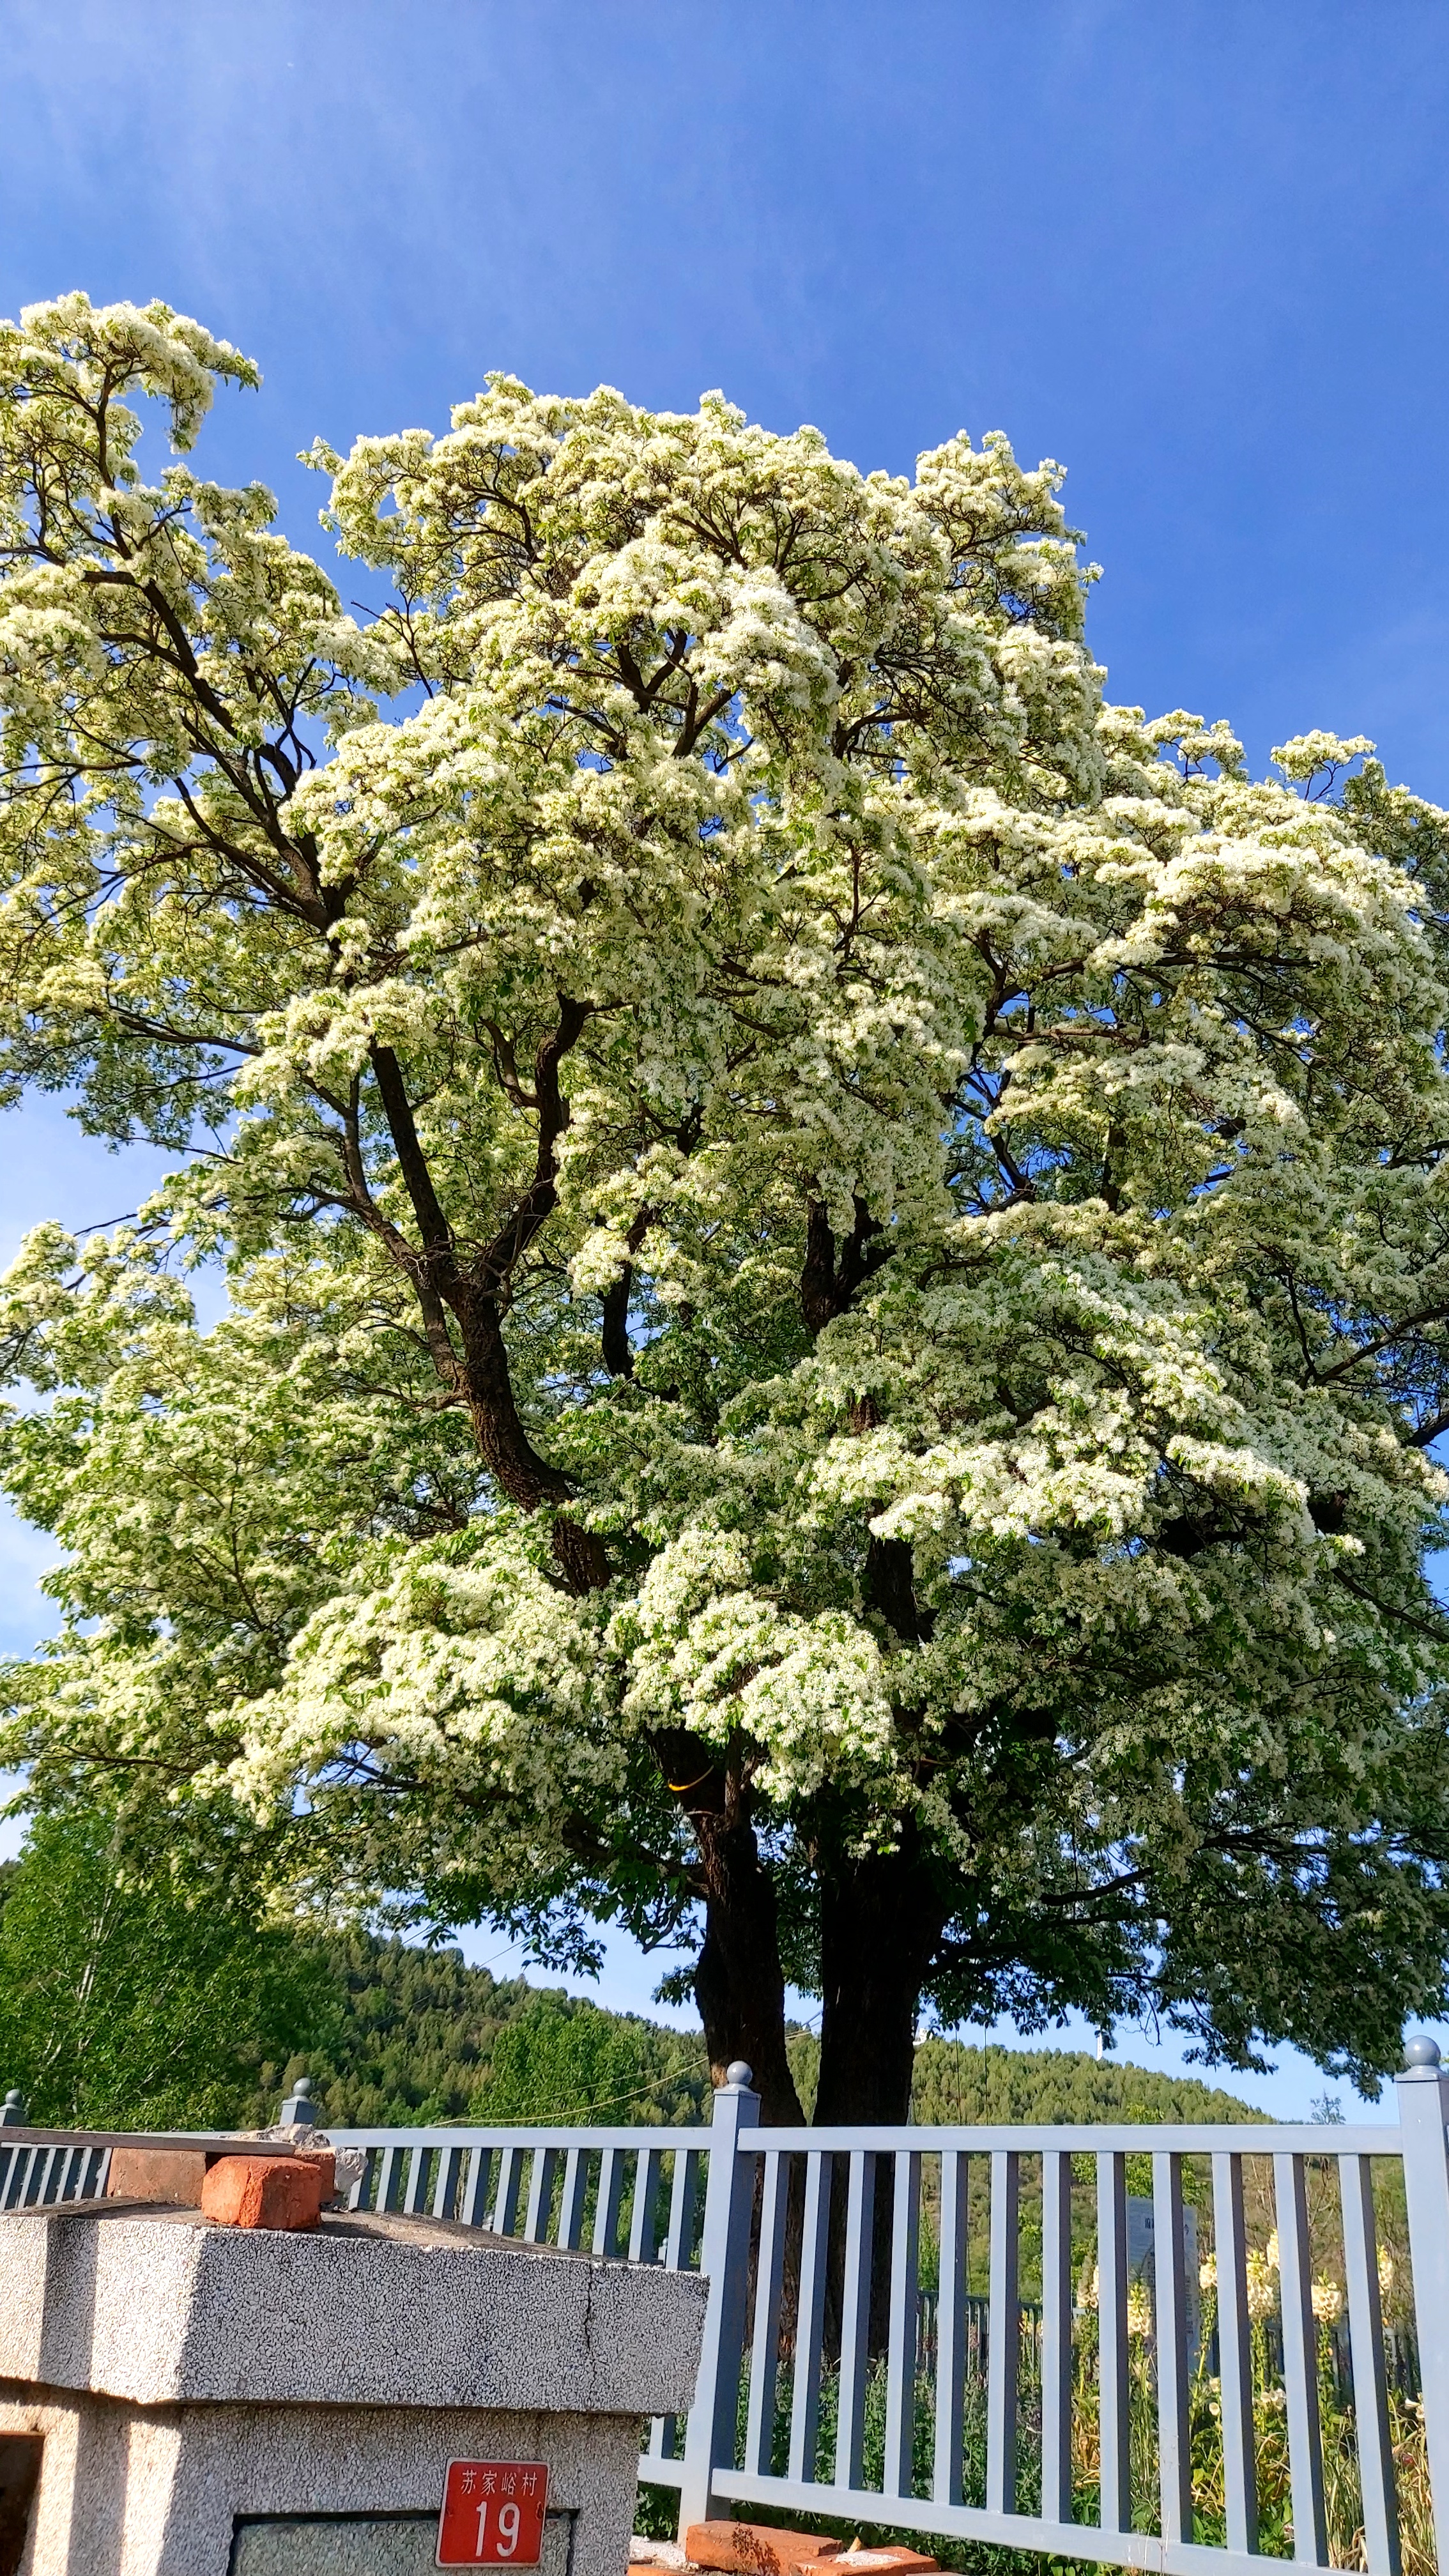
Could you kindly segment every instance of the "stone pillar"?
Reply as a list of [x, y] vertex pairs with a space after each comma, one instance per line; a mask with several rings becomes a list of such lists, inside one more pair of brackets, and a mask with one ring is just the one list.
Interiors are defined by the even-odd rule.
[[550, 2474], [542, 2576], [623, 2576], [635, 2500], [641, 2418], [686, 2410], [692, 2401], [708, 2286], [700, 2276], [499, 2240], [441, 2222], [325, 2214], [315, 2230], [287, 2234], [212, 2226], [196, 2209], [132, 2210], [96, 2203], [27, 2211], [0, 2219], [0, 2436], [41, 2441], [24, 2576], [420, 2576], [432, 2567], [448, 2461], [540, 2462]]

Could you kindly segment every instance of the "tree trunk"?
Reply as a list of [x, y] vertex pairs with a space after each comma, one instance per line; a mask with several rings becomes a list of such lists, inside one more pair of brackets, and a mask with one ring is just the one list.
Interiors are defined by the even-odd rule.
[[[372, 1203], [359, 1152], [353, 1176], [359, 1214], [384, 1231], [394, 1257], [412, 1281], [442, 1383], [465, 1398], [480, 1454], [502, 1493], [522, 1512], [552, 1511], [551, 1552], [564, 1588], [579, 1599], [608, 1585], [612, 1572], [605, 1544], [569, 1512], [570, 1480], [534, 1447], [516, 1398], [502, 1320], [518, 1268], [557, 1204], [557, 1152], [570, 1118], [559, 1069], [596, 1006], [560, 994], [558, 1026], [537, 1048], [532, 1096], [520, 1083], [511, 1039], [501, 1030], [492, 1031], [499, 1082], [509, 1097], [538, 1116], [537, 1147], [533, 1180], [492, 1240], [463, 1257], [428, 1167], [402, 1066], [392, 1049], [374, 1044], [370, 1059], [418, 1227], [420, 1249], [389, 1228]], [[664, 1777], [689, 1818], [698, 1847], [707, 1921], [694, 1984], [716, 2085], [735, 2060], [747, 2061], [762, 2098], [762, 2118], [777, 2125], [804, 2121], [784, 2044], [784, 1993], [774, 1889], [749, 1821], [747, 1782], [684, 1729], [665, 1729], [655, 1747]], [[604, 1299], [603, 1356], [612, 1376], [633, 1374], [627, 1317], [632, 1273], [627, 1265]], [[625, 1238], [628, 1253], [638, 1253], [653, 1217], [648, 1207], [638, 1210]], [[857, 1228], [861, 1246], [877, 1229], [861, 1210]], [[443, 1307], [457, 1320], [463, 1350], [456, 1352]]]
[[706, 1885], [705, 1933], [693, 1981], [716, 2086], [723, 2082], [730, 2062], [739, 2059], [750, 2065], [764, 2125], [804, 2125], [804, 2115], [789, 2064], [784, 2033], [784, 1981], [779, 1952], [775, 1890], [759, 1855], [753, 1828], [717, 1812], [691, 1815]]
[[917, 1831], [909, 1819], [902, 1825], [898, 1850], [823, 1868], [821, 1882], [822, 2019], [819, 2088], [814, 2116], [818, 2124], [858, 2123], [903, 2124], [909, 2117], [916, 2017], [921, 1989], [949, 1910], [921, 1856]]
[[[821, 2057], [814, 2123], [901, 2126], [910, 2118], [916, 2017], [922, 1985], [948, 1913], [921, 1858], [917, 1831], [907, 1819], [896, 1851], [841, 1863], [822, 1874], [820, 1911], [822, 1988]], [[874, 2207], [868, 2349], [878, 2358], [888, 2342], [893, 2208], [888, 2162], [880, 2168]], [[843, 2194], [833, 2196], [827, 2299], [827, 2331], [838, 2337], [845, 2248]]]

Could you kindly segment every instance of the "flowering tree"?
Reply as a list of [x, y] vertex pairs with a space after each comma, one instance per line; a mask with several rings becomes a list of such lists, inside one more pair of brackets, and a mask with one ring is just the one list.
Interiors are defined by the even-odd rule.
[[[555, 1955], [609, 1916], [685, 1946], [714, 2064], [748, 2056], [775, 2118], [797, 2110], [782, 2034], [787, 1973], [823, 1996], [819, 2118], [903, 2115], [916, 2017], [1157, 2008], [1239, 2063], [1266, 2034], [1369, 2076], [1445, 1989], [1443, 1628], [1424, 1572], [1444, 1497], [1426, 1448], [1449, 1423], [1445, 817], [1387, 784], [1364, 742], [1305, 735], [1256, 783], [1227, 727], [1104, 705], [1056, 473], [957, 437], [902, 481], [842, 465], [813, 431], [768, 436], [714, 395], [684, 418], [490, 382], [451, 427], [316, 451], [337, 542], [379, 585], [363, 625], [274, 529], [270, 495], [138, 472], [136, 394], [164, 404], [184, 458], [218, 380], [255, 381], [248, 361], [166, 307], [95, 309], [76, 295], [0, 335], [5, 1050], [11, 1082], [67, 1089], [91, 1131], [174, 1145], [179, 1168], [141, 1222], [84, 1248], [43, 1227], [5, 1284], [10, 1366], [49, 1395], [7, 1430], [10, 1491], [67, 1545], [61, 1642], [15, 1675], [10, 1747], [44, 1798], [99, 1767], [292, 1817], [299, 1867], [335, 1892], [411, 1889], [437, 1914], [507, 1920]], [[178, 1250], [230, 1263], [232, 1314], [202, 1335], [171, 1267]]]

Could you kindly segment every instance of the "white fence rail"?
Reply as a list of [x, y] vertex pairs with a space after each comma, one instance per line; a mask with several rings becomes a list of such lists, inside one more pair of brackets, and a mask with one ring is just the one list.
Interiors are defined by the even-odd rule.
[[[331, 2130], [335, 2143], [366, 2150], [352, 2206], [427, 2215], [528, 2240], [705, 2272], [713, 2285], [696, 2400], [688, 2419], [651, 2424], [639, 2465], [644, 2482], [678, 2489], [682, 2524], [736, 2504], [1196, 2576], [1256, 2576], [1288, 2546], [1299, 2567], [1329, 2567], [1324, 2333], [1313, 2284], [1329, 2237], [1332, 2300], [1344, 2303], [1351, 2384], [1351, 2459], [1338, 2421], [1332, 2471], [1354, 2485], [1353, 2556], [1375, 2576], [1401, 2576], [1402, 2552], [1380, 2283], [1379, 2215], [1389, 2208], [1407, 2243], [1438, 2566], [1449, 2571], [1449, 2088], [1432, 2041], [1416, 2040], [1398, 2085], [1399, 2125], [762, 2129], [746, 2068], [716, 2096], [710, 2128]], [[105, 2187], [99, 2150], [0, 2134], [0, 2207], [91, 2195]], [[1259, 2534], [1262, 2380], [1269, 2367], [1291, 2484], [1291, 2533]], [[1189, 2196], [1213, 2239], [1212, 2348], [1205, 2345], [1184, 2217]], [[1152, 2255], [1146, 2281], [1129, 2266], [1129, 2183], [1150, 2177]], [[1276, 2234], [1276, 2300], [1269, 2366], [1260, 2237], [1269, 2214]], [[1193, 2459], [1211, 2450], [1215, 2509], [1194, 2502]], [[930, 2336], [920, 2333], [923, 2253], [930, 2271]], [[1022, 2336], [1024, 2262], [1034, 2289], [1030, 2336]]]

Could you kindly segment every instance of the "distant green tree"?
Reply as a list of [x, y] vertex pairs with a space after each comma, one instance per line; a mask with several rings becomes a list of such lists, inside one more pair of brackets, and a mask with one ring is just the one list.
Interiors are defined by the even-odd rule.
[[494, 2046], [490, 2073], [474, 2099], [474, 2116], [482, 2121], [525, 2120], [565, 2124], [599, 2119], [632, 2125], [701, 2120], [711, 2085], [704, 2045], [696, 2035], [671, 2031], [637, 2017], [612, 2015], [583, 2000], [545, 1993], [500, 2031]]
[[258, 2122], [272, 2117], [276, 2102], [300, 2071], [308, 2072], [328, 2122], [337, 2127], [403, 2126], [468, 2120], [478, 2088], [487, 2078], [496, 2039], [504, 2026], [539, 1999], [539, 1990], [519, 1978], [497, 1980], [486, 1968], [466, 1966], [461, 1949], [448, 1945], [427, 1946], [375, 1935], [360, 1927], [325, 1935], [320, 1945], [337, 1997], [337, 2015], [324, 2043], [262, 2064], [253, 2115]]
[[72, 1811], [39, 1817], [0, 1894], [0, 2074], [22, 2090], [37, 2124], [161, 2128], [236, 2124], [249, 2116], [262, 2062], [324, 2043], [340, 2015], [337, 1983], [319, 1949], [286, 1927], [266, 1924], [244, 1859], [220, 1838], [208, 1858], [191, 1845], [184, 1884], [171, 1875], [162, 1852], [137, 1847], [103, 1810]]

